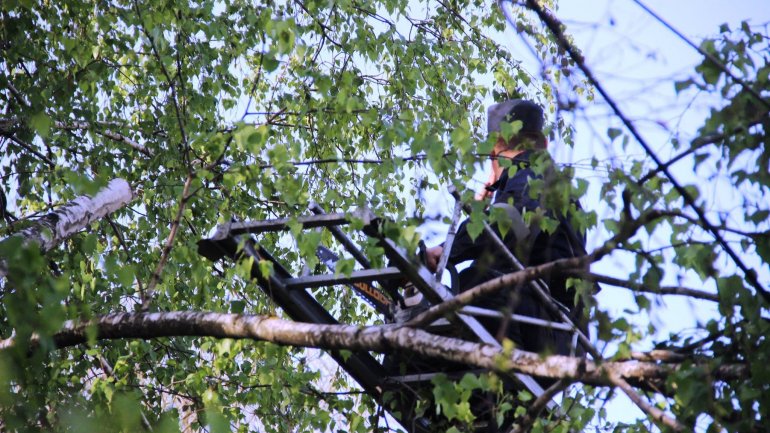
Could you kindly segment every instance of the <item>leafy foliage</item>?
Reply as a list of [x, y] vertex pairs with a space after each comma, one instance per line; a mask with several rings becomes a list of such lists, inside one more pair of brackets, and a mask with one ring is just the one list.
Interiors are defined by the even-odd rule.
[[[183, 338], [98, 342], [57, 352], [51, 338], [65, 320], [140, 309], [143, 303], [158, 311], [193, 310], [279, 315], [283, 312], [248, 280], [248, 267], [212, 268], [197, 252], [196, 241], [218, 222], [302, 215], [313, 200], [331, 212], [366, 205], [396, 221], [388, 234], [400, 244], [414, 249], [424, 204], [414, 198], [443, 184], [465, 185], [491, 146], [483, 134], [483, 106], [493, 97], [529, 96], [553, 108], [561, 81], [573, 76], [573, 64], [553, 38], [518, 10], [519, 27], [535, 36], [535, 51], [554, 64], [553, 81], [537, 81], [491, 38], [505, 27], [498, 11], [479, 1], [434, 2], [325, 0], [148, 2], [138, 0], [41, 2], [6, 0], [0, 6], [0, 79], [2, 160], [4, 235], [19, 231], [28, 222], [17, 218], [39, 215], [81, 194], [91, 194], [117, 176], [128, 180], [139, 195], [130, 207], [98, 223], [45, 256], [13, 239], [0, 244], [10, 272], [0, 291], [0, 336], [22, 342], [0, 353], [0, 424], [9, 431], [60, 430], [170, 431], [207, 428], [213, 431], [372, 431], [385, 425], [376, 402], [353, 391], [349, 379], [316, 352], [247, 341]], [[713, 427], [748, 432], [768, 413], [766, 305], [726, 258], [665, 177], [640, 161], [629, 170], [608, 166], [600, 200], [614, 215], [596, 230], [597, 214], [569, 204], [587, 194], [588, 186], [569, 169], [560, 169], [554, 185], [535, 184], [559, 215], [570, 215], [582, 231], [592, 229], [609, 239], [653, 209], [667, 213], [643, 225], [647, 235], [628, 234], [611, 247], [630, 254], [636, 265], [626, 282], [655, 291], [674, 276], [685, 276], [717, 291], [722, 318], [706, 324], [693, 335], [667, 335], [666, 348], [681, 349], [693, 361], [668, 379], [660, 405], [691, 426], [706, 414]], [[738, 212], [710, 211], [720, 217], [719, 230], [742, 247], [741, 257], [762, 271], [770, 260], [767, 196], [770, 183], [770, 154], [767, 150], [768, 35], [746, 25], [738, 29], [722, 28], [719, 36], [700, 45], [709, 55], [690, 78], [675, 85], [678, 92], [712, 92], [724, 101], [704, 120], [700, 141], [671, 143], [689, 156], [697, 176], [744, 191]], [[437, 406], [456, 430], [473, 422], [468, 403], [472, 390], [495, 388], [495, 378], [467, 376], [455, 384], [442, 377], [433, 385]], [[283, 262], [299, 271], [301, 263], [315, 264], [315, 245], [332, 239], [293, 228], [287, 234], [262, 237]], [[617, 348], [616, 358], [628, 357], [647, 330], [596, 307], [594, 314], [599, 340]], [[552, 420], [560, 428], [605, 422], [604, 393], [587, 388], [572, 396], [571, 421]], [[350, 323], [367, 324], [378, 319], [351, 296], [318, 292], [326, 306]], [[712, 383], [700, 360], [712, 368], [733, 363], [751, 365], [751, 377], [735, 382]], [[526, 412], [526, 395], [502, 401], [500, 411]], [[572, 132], [559, 117], [550, 134], [571, 144]], [[740, 75], [762, 100], [724, 74], [717, 63]], [[476, 204], [469, 229], [480, 234], [483, 207]], [[670, 239], [669, 248], [646, 250], [645, 239]], [[700, 198], [713, 186], [695, 183], [687, 189]], [[24, 342], [35, 332], [43, 338], [41, 346], [31, 350]], [[637, 294], [639, 312], [655, 308], [644, 294]], [[382, 263], [381, 250], [361, 240], [376, 263]], [[621, 129], [608, 129], [610, 140], [629, 143]], [[616, 426], [619, 431], [640, 431], [647, 427], [641, 422]], [[574, 97], [593, 97], [581, 82], [573, 87]], [[532, 213], [546, 231], [555, 220]], [[342, 262], [339, 272], [350, 272], [350, 262]], [[533, 428], [545, 429], [542, 419]]]

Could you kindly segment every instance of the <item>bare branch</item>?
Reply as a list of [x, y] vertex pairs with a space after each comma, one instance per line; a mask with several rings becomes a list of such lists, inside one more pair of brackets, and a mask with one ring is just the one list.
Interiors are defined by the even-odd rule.
[[687, 428], [674, 418], [667, 415], [660, 409], [654, 406], [647, 401], [621, 377], [615, 371], [607, 370], [608, 378], [612, 383], [620, 388], [639, 408], [653, 419], [656, 423], [661, 424], [677, 432], [685, 431]]
[[186, 205], [191, 196], [190, 189], [194, 176], [193, 172], [188, 175], [184, 185], [177, 213], [171, 224], [171, 228], [162, 252], [161, 257], [157, 266], [151, 277], [146, 290], [142, 305], [142, 310], [145, 311], [149, 308], [151, 302], [155, 294], [154, 289], [160, 279], [161, 274], [166, 264], [173, 246]]
[[520, 417], [515, 423], [514, 427], [510, 433], [524, 433], [529, 432], [536, 419], [538, 418], [540, 414], [554, 396], [566, 388], [570, 382], [563, 379], [558, 381], [545, 390], [532, 404], [530, 404], [525, 414]]
[[631, 359], [646, 362], [654, 362], [658, 361], [665, 362], [682, 362], [692, 358], [683, 354], [669, 350], [658, 350], [660, 349], [647, 352], [631, 352]]
[[434, 306], [416, 316], [404, 325], [410, 327], [421, 327], [438, 319], [471, 303], [475, 300], [487, 295], [494, 294], [504, 287], [522, 284], [549, 274], [561, 272], [566, 269], [583, 268], [591, 262], [591, 255], [579, 257], [562, 259], [536, 266], [528, 267], [522, 270], [504, 275], [485, 282], [461, 293], [448, 300]]
[[710, 293], [695, 289], [678, 286], [649, 287], [626, 280], [584, 271], [566, 271], [568, 274], [585, 280], [607, 284], [618, 287], [622, 287], [630, 289], [635, 292], [641, 292], [662, 295], [681, 295], [714, 302], [718, 302], [719, 298], [717, 294]]
[[33, 154], [38, 158], [47, 164], [49, 167], [54, 168], [55, 166], [54, 162], [49, 158], [39, 152], [31, 145], [22, 141], [14, 136], [10, 136], [9, 138], [18, 145]]
[[108, 129], [102, 131], [94, 130], [94, 126], [88, 122], [80, 121], [68, 123], [57, 121], [54, 123], [54, 127], [64, 130], [92, 130], [96, 133], [117, 142], [125, 143], [134, 149], [149, 157], [153, 156], [153, 153], [143, 145], [131, 139], [126, 136]]
[[25, 107], [29, 108], [32, 106], [31, 105], [27, 100], [13, 85], [9, 80], [6, 84], [8, 89], [15, 98]]

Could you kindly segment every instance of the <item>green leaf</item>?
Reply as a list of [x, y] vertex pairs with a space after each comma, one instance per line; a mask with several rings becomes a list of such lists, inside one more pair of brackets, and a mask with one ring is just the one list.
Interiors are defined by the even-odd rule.
[[235, 134], [235, 139], [238, 147], [248, 151], [252, 154], [258, 156], [263, 150], [268, 137], [268, 126], [263, 125], [256, 128], [250, 125], [246, 125], [239, 129]]
[[610, 139], [610, 141], [614, 141], [616, 138], [622, 134], [622, 132], [620, 129], [611, 127], [612, 128], [608, 128], [607, 133], [607, 134]]
[[355, 263], [355, 259], [339, 259], [335, 264], [335, 274], [345, 275], [348, 276], [354, 271]]
[[688, 80], [676, 81], [674, 83], [674, 88], [677, 94], [678, 93], [679, 93], [686, 89], [690, 87], [695, 83], [692, 79], [686, 79]]
[[770, 231], [766, 232], [760, 233], [750, 235], [756, 248], [756, 252], [762, 259], [766, 263], [770, 263]]
[[519, 132], [523, 126], [523, 122], [520, 120], [516, 120], [512, 122], [500, 122], [500, 131], [502, 136], [506, 142], [511, 140], [511, 138], [515, 137]]
[[259, 270], [262, 277], [265, 278], [269, 278], [273, 273], [273, 263], [267, 260], [259, 260], [258, 265]]
[[241, 300], [235, 300], [230, 302], [230, 312], [236, 314], [241, 314], [244, 312], [246, 304], [245, 301]]
[[39, 112], [29, 117], [29, 124], [32, 129], [39, 135], [44, 138], [48, 137], [53, 122], [52, 121], [45, 112]]

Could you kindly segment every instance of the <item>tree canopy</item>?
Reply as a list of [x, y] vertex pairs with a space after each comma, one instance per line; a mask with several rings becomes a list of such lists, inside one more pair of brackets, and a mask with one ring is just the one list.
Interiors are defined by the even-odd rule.
[[[543, 431], [605, 427], [619, 431], [677, 430], [760, 431], [770, 409], [768, 262], [770, 258], [770, 155], [767, 132], [770, 122], [770, 35], [767, 25], [714, 28], [714, 36], [694, 44], [704, 59], [685, 79], [671, 83], [682, 97], [709, 97], [709, 109], [696, 132], [671, 129], [665, 143], [648, 141], [644, 124], [631, 119], [597, 80], [550, 1], [509, 2], [510, 20], [542, 61], [542, 71], [529, 71], [498, 42], [508, 23], [498, 7], [481, 1], [330, 0], [258, 1], [55, 1], [4, 0], [0, 6], [0, 118], [2, 223], [0, 309], [0, 426], [7, 431], [177, 430], [246, 431], [389, 431], [401, 429], [383, 414], [382, 403], [358, 391], [357, 385], [316, 348], [387, 352], [395, 348], [489, 368], [557, 379], [567, 417], [534, 413], [531, 407], [544, 404], [524, 394], [506, 408], [516, 415], [519, 427]], [[486, 104], [511, 97], [527, 97], [546, 107], [549, 139], [560, 147], [575, 145], [569, 114], [591, 104], [607, 104], [617, 125], [607, 131], [608, 145], [626, 151], [622, 166], [596, 157], [590, 163], [598, 175], [584, 180], [569, 161], [556, 161], [559, 183], [538, 186], [559, 214], [571, 215], [596, 246], [584, 259], [511, 274], [508, 281], [527, 281], [541, 272], [568, 272], [578, 295], [588, 300], [595, 346], [604, 348], [598, 358], [541, 357], [507, 347], [497, 353], [479, 345], [440, 354], [433, 337], [420, 329], [382, 327], [382, 318], [346, 290], [317, 292], [317, 299], [353, 328], [323, 328], [323, 332], [346, 337], [336, 347], [283, 319], [285, 315], [250, 279], [248, 266], [215, 266], [197, 253], [197, 242], [222, 222], [303, 216], [314, 201], [330, 212], [349, 212], [363, 205], [394, 222], [387, 234], [396, 243], [414, 252], [425, 219], [449, 219], [424, 201], [454, 185], [471, 204], [474, 174], [492, 148], [485, 129]], [[292, 219], [286, 233], [264, 235], [260, 240], [294, 273], [317, 266], [316, 246], [335, 243], [329, 234], [304, 230]], [[441, 377], [432, 383], [440, 411], [461, 432], [473, 421], [466, 402], [471, 389], [494, 389], [495, 375], [479, 375], [453, 382]], [[719, 314], [692, 330], [651, 322], [642, 326], [628, 316], [652, 314], [670, 296], [689, 297], [694, 308], [713, 308]], [[634, 293], [635, 304], [620, 315], [591, 300], [592, 283]], [[626, 393], [646, 416], [621, 422], [603, 406], [616, 393]], [[357, 239], [376, 264], [383, 265], [382, 251], [363, 235]], [[482, 206], [475, 204], [471, 219], [476, 234], [482, 230]], [[612, 273], [614, 261], [630, 263], [630, 273]], [[677, 151], [671, 158], [656, 155], [662, 143]], [[339, 272], [351, 272], [355, 263], [349, 258], [338, 264]], [[596, 204], [583, 210], [572, 205], [571, 198]], [[58, 228], [85, 208], [72, 228]], [[550, 218], [538, 218], [544, 231], [554, 226]], [[88, 206], [108, 210], [95, 216]]]

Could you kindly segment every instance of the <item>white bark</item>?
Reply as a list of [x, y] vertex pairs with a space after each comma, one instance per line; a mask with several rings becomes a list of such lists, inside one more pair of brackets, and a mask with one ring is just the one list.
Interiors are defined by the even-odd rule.
[[[614, 386], [613, 378], [620, 378], [644, 387], [665, 389], [665, 379], [679, 368], [679, 364], [664, 364], [635, 361], [596, 362], [583, 358], [556, 355], [546, 356], [515, 349], [508, 355], [499, 347], [435, 335], [418, 329], [388, 325], [361, 327], [349, 325], [325, 325], [294, 322], [268, 316], [244, 315], [204, 312], [160, 312], [156, 313], [118, 313], [100, 317], [90, 322], [67, 321], [53, 339], [57, 347], [73, 346], [87, 341], [87, 329], [92, 326], [96, 329], [97, 340], [133, 338], [145, 339], [178, 336], [204, 336], [220, 338], [245, 338], [301, 347], [373, 351], [386, 353], [404, 351], [436, 359], [451, 361], [504, 373], [515, 371], [534, 376], [575, 381], [602, 386]], [[735, 364], [707, 370], [712, 378], [723, 380], [733, 380], [746, 377], [749, 369], [744, 365]], [[14, 346], [15, 339], [0, 340], [0, 350]], [[38, 338], [34, 337], [32, 343], [36, 344]]]
[[[119, 178], [111, 181], [107, 186], [96, 193], [93, 197], [81, 196], [39, 219], [33, 225], [1, 241], [5, 242], [12, 237], [22, 237], [24, 244], [37, 243], [43, 253], [51, 250], [61, 242], [83, 229], [93, 222], [123, 207], [133, 199], [133, 193], [128, 182]], [[6, 276], [7, 270], [4, 261], [0, 266], [0, 278]]]

